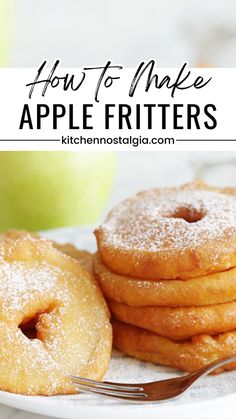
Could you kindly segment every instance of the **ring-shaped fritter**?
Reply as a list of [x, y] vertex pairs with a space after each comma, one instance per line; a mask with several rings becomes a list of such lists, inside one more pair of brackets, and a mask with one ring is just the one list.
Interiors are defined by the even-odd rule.
[[49, 395], [75, 393], [76, 389], [69, 378], [71, 374], [97, 379], [101, 379], [106, 371], [109, 363], [111, 348], [111, 328], [109, 320], [109, 313], [101, 293], [91, 275], [73, 258], [56, 249], [50, 241], [34, 237], [25, 233], [16, 238], [12, 232], [12, 237], [1, 235], [0, 246], [0, 357], [1, 362], [0, 389], [17, 393], [35, 395]]

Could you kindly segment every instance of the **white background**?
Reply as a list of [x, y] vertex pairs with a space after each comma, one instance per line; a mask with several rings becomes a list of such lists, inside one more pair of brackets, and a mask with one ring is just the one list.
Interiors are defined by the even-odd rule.
[[13, 66], [31, 67], [37, 65], [44, 55], [51, 59], [62, 58], [66, 67], [81, 66], [85, 64], [100, 64], [108, 58], [130, 67], [136, 66], [141, 58], [145, 59], [156, 58], [162, 67], [172, 66], [177, 67], [187, 58], [193, 66], [204, 64], [215, 67], [236, 67], [236, 61], [236, 9], [235, 0], [138, 0], [85, 0], [2, 0], [12, 4], [11, 47], [8, 65]]

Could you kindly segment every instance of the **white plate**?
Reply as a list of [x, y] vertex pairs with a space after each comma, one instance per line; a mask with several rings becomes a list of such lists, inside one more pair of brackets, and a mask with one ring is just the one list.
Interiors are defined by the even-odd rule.
[[[70, 396], [46, 397], [36, 397], [22, 396], [0, 391], [0, 403], [27, 411], [54, 417], [70, 419], [132, 419], [145, 418], [178, 419], [211, 419], [235, 419], [236, 387], [236, 372], [229, 372], [218, 376], [205, 378], [200, 381], [193, 388], [180, 398], [172, 401], [158, 404], [138, 405], [82, 394]], [[127, 357], [118, 352], [114, 351], [106, 379], [128, 382], [138, 382], [162, 379], [172, 377], [179, 374], [173, 370], [138, 361]], [[95, 241], [92, 234], [92, 228], [82, 229], [59, 229], [48, 232], [43, 235], [62, 242], [70, 242], [75, 244], [79, 247], [91, 250], [95, 249]]]

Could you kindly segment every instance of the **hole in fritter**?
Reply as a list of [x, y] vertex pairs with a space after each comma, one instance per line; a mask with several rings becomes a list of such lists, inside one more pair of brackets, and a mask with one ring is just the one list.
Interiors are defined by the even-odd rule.
[[183, 207], [185, 206], [177, 208], [176, 209], [171, 215], [167, 216], [169, 218], [177, 218], [182, 219], [189, 223], [194, 223], [200, 221], [204, 218], [205, 214], [204, 211], [196, 209], [197, 208], [191, 207]]
[[55, 308], [55, 303], [51, 305], [46, 309], [33, 315], [25, 317], [22, 321], [19, 326], [18, 326], [21, 331], [27, 338], [31, 340], [36, 339], [43, 340], [39, 338], [39, 333], [37, 329], [37, 325], [42, 321], [41, 317], [44, 315], [51, 313]]
[[39, 338], [37, 336], [37, 327], [36, 327], [38, 322], [39, 314], [36, 314], [35, 316], [30, 319], [26, 321], [22, 320], [24, 321], [19, 325], [19, 328], [24, 335], [29, 339], [31, 340]]

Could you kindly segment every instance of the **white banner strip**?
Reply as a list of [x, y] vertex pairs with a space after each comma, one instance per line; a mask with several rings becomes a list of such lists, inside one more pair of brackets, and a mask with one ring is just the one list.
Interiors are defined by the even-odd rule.
[[185, 64], [179, 68], [158, 68], [153, 60], [146, 62], [142, 62], [135, 68], [128, 68], [108, 62], [99, 67], [63, 68], [58, 60], [50, 66], [45, 60], [37, 69], [0, 69], [0, 113], [1, 117], [0, 134], [0, 150], [20, 150], [130, 150], [200, 150], [204, 149], [229, 150], [235, 148], [236, 138], [235, 86], [236, 69], [190, 68]]

